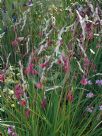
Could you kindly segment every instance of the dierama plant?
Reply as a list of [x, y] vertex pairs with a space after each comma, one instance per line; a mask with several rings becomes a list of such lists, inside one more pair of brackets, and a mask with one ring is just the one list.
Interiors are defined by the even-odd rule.
[[16, 0], [14, 1], [0, 0], [0, 20], [1, 18], [0, 27], [0, 131], [3, 136], [53, 136], [102, 136], [102, 102], [101, 98], [102, 94], [101, 92], [102, 84], [102, 69], [101, 60], [102, 56], [101, 52], [102, 34], [102, 3], [99, 1], [82, 1], [78, 0], [77, 2], [68, 0], [63, 0], [59, 2], [47, 1], [24, 0], [20, 1]]

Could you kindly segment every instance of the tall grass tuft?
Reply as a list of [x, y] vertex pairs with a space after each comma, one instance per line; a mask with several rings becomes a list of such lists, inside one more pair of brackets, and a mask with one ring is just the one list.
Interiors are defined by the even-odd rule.
[[102, 83], [102, 44], [102, 3], [98, 0], [85, 1], [79, 0], [78, 1], [72, 0], [51, 1], [49, 0], [44, 1], [40, 0], [18, 0], [12, 1], [0, 0], [0, 133], [4, 136], [38, 136], [102, 136], [102, 101], [101, 97]]

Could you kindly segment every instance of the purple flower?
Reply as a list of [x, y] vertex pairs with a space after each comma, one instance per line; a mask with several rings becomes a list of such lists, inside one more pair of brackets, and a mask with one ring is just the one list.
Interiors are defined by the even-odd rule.
[[11, 135], [13, 131], [13, 129], [10, 125], [10, 127], [8, 127], [8, 135]]
[[96, 84], [99, 84], [99, 81], [101, 80], [96, 80]]
[[10, 126], [9, 125], [8, 130], [7, 132], [9, 136], [17, 136], [16, 132], [15, 131], [15, 127], [14, 126]]
[[86, 98], [90, 98], [94, 97], [94, 94], [91, 92], [89, 92], [86, 96]]
[[102, 80], [96, 80], [96, 84], [100, 86], [102, 85]]
[[30, 7], [34, 6], [33, 5], [33, 4], [32, 0], [29, 0], [28, 5]]

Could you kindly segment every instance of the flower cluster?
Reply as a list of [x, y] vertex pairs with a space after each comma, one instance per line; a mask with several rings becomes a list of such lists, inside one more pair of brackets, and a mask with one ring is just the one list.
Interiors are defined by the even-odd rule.
[[[80, 82], [81, 84], [85, 86], [88, 85], [92, 85], [94, 83], [92, 81], [87, 79], [88, 78], [83, 77]], [[96, 80], [95, 83], [96, 85], [101, 86], [102, 84], [102, 80]]]
[[28, 118], [30, 115], [30, 109], [29, 109], [27, 101], [28, 101], [28, 100], [27, 96], [24, 95], [26, 95], [24, 91], [22, 86], [20, 84], [16, 84], [14, 91], [15, 96], [17, 99], [20, 106], [24, 107], [25, 111], [25, 116]]

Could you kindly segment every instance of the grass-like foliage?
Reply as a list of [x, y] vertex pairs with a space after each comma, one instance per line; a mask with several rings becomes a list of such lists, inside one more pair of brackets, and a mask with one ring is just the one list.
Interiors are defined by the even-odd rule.
[[70, 0], [43, 1], [29, 0], [0, 0], [0, 132], [2, 136], [102, 136], [102, 2], [98, 0], [91, 0], [87, 1], [77, 0], [77, 2]]

